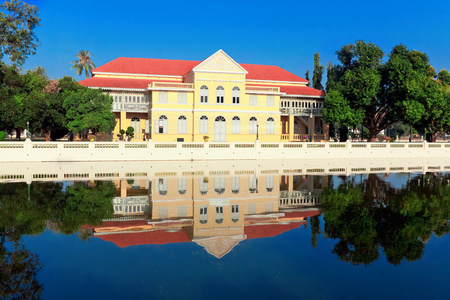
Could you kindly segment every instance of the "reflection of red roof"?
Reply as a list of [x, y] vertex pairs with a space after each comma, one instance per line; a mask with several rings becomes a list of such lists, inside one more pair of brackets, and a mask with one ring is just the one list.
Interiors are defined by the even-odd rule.
[[247, 236], [247, 239], [251, 239], [269, 237], [273, 237], [281, 234], [287, 231], [297, 228], [301, 225], [306, 224], [306, 220], [301, 222], [294, 222], [287, 224], [279, 224], [257, 225], [248, 225], [244, 227], [244, 232]]
[[103, 240], [115, 243], [115, 244], [121, 248], [136, 245], [140, 245], [153, 244], [160, 245], [164, 244], [175, 243], [190, 242], [191, 240], [188, 234], [184, 231], [180, 230], [173, 232], [162, 230], [153, 230], [153, 231], [130, 233], [123, 233], [95, 236]]
[[317, 96], [326, 96], [325, 92], [309, 87], [303, 86], [302, 86], [280, 86], [280, 91], [289, 95], [298, 95]]
[[[92, 71], [94, 73], [117, 73], [151, 75], [182, 76], [186, 74], [202, 62], [200, 61], [175, 60], [163, 59], [132, 58], [120, 57], [97, 68]], [[262, 80], [283, 81], [306, 82], [306, 80], [292, 73], [277, 66], [249, 64], [241, 64], [239, 65], [249, 73], [245, 76], [249, 80]]]
[[285, 216], [278, 219], [291, 218], [303, 218], [315, 216], [320, 215], [321, 212], [318, 210], [311, 210], [309, 211], [301, 211], [283, 212], [285, 215]]

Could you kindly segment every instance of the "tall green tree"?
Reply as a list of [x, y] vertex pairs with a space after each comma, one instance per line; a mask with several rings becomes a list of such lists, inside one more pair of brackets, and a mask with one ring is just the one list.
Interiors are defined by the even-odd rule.
[[369, 130], [368, 140], [373, 142], [379, 132], [399, 121], [403, 121], [409, 125], [419, 121], [425, 111], [424, 103], [428, 96], [427, 86], [434, 85], [429, 81], [433, 75], [432, 69], [425, 54], [419, 51], [409, 50], [403, 45], [398, 45], [393, 48], [386, 63], [382, 61], [384, 55], [382, 50], [374, 44], [357, 41], [356, 43], [343, 46], [340, 51], [336, 52], [340, 64], [333, 67], [332, 87], [327, 86], [328, 90], [324, 105], [324, 116], [327, 122], [337, 122], [348, 127], [352, 127], [362, 124]]
[[320, 63], [320, 56], [318, 51], [314, 56], [314, 63], [313, 80], [312, 78], [313, 83], [312, 87], [319, 90], [323, 91], [324, 89], [322, 83], [321, 83], [324, 70], [324, 66]]
[[77, 56], [76, 54], [77, 60], [71, 61], [72, 66], [71, 69], [76, 69], [76, 74], [81, 75], [83, 71], [83, 69], [86, 77], [87, 78], [88, 78], [91, 71], [95, 68], [95, 64], [93, 62], [91, 58], [94, 55], [89, 52], [90, 51], [79, 50]]
[[437, 78], [440, 83], [445, 86], [446, 86], [450, 85], [450, 74], [447, 70], [443, 69], [438, 73], [438, 77]]
[[311, 85], [309, 75], [309, 70], [307, 70], [305, 74], [305, 79], [308, 81], [307, 86], [309, 87]]
[[12, 64], [19, 66], [23, 65], [24, 62], [27, 57], [36, 53], [36, 49], [38, 45], [38, 39], [34, 32], [35, 28], [40, 25], [38, 15], [39, 10], [35, 5], [31, 5], [17, 0], [13, 0], [9, 1], [5, 1], [0, 7], [0, 60], [5, 56], [7, 56]]
[[109, 132], [113, 130], [115, 126], [115, 117], [111, 110], [113, 99], [109, 94], [103, 94], [102, 90], [98, 89], [91, 89], [81, 86], [75, 91], [67, 91], [63, 92], [64, 101], [63, 106], [66, 110], [67, 126], [72, 132], [79, 133], [90, 130], [94, 133], [101, 131], [104, 132]]

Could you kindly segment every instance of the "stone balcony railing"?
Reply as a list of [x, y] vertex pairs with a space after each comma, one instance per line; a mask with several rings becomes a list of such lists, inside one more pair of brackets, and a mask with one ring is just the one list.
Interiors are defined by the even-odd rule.
[[288, 115], [307, 116], [313, 115], [316, 116], [322, 116], [322, 108], [292, 108], [280, 107], [280, 110], [281, 114]]
[[118, 102], [120, 103], [113, 103], [113, 106], [112, 111], [115, 112], [121, 111], [134, 112], [148, 112], [149, 108], [149, 104], [147, 103], [122, 103]]

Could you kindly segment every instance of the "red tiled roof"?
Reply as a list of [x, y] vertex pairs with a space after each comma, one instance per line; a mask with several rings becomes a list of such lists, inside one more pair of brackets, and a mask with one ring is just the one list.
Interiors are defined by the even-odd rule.
[[288, 95], [298, 95], [317, 96], [324, 96], [327, 94], [324, 92], [310, 87], [302, 86], [280, 86], [280, 90], [282, 93], [286, 93]]
[[140, 89], [144, 89], [148, 87], [148, 85], [152, 83], [152, 80], [138, 79], [134, 79], [112, 78], [97, 77], [93, 77], [78, 82], [83, 86], [93, 87], [112, 88], [121, 88]]
[[292, 73], [277, 66], [265, 65], [244, 64], [240, 64], [248, 73], [246, 77], [247, 80], [262, 80], [283, 81], [304, 82], [308, 81]]
[[124, 57], [120, 57], [99, 67], [91, 71], [94, 73], [99, 72], [117, 73], [140, 74], [163, 75], [170, 76], [181, 76], [187, 73], [200, 63], [202, 62], [197, 61], [176, 60], [162, 59], [133, 58], [132, 58]]
[[132, 233], [123, 233], [95, 236], [103, 240], [115, 243], [120, 248], [136, 245], [140, 245], [155, 244], [160, 245], [164, 244], [175, 243], [189, 242], [192, 240], [187, 233], [183, 230], [179, 230], [174, 232], [162, 230], [155, 230], [151, 231]]
[[[97, 68], [92, 71], [94, 73], [98, 72], [115, 73], [140, 74], [174, 76], [183, 76], [202, 62], [200, 61], [175, 60], [163, 59], [133, 58], [120, 57]], [[277, 66], [249, 64], [240, 64], [248, 73], [245, 79], [252, 80], [294, 81], [297, 82], [307, 82], [306, 80]]]

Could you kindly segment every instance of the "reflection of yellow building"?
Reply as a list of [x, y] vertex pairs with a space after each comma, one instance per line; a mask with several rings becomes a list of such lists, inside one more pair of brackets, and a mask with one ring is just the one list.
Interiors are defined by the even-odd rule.
[[321, 115], [324, 93], [306, 86], [306, 80], [276, 66], [241, 64], [237, 63], [223, 51], [219, 50], [204, 61], [191, 61], [156, 59], [126, 58], [121, 57], [93, 70], [93, 77], [79, 82], [85, 86], [102, 89], [114, 98], [113, 109], [117, 123], [114, 136], [122, 129], [132, 126], [135, 130], [135, 140], [143, 140], [144, 136], [148, 139], [151, 133], [154, 141], [204, 141], [207, 136], [209, 141], [224, 142], [255, 141], [258, 134], [260, 140], [265, 142], [298, 141], [310, 136], [319, 140], [327, 138], [328, 126], [323, 124]]
[[161, 244], [193, 241], [202, 246], [211, 254], [219, 258], [226, 254], [242, 240], [274, 236], [306, 224], [306, 217], [320, 214], [318, 203], [321, 188], [328, 185], [327, 177], [307, 176], [289, 176], [269, 175], [257, 176], [250, 174], [235, 176], [228, 176], [224, 174], [205, 177], [159, 177], [146, 184], [142, 181], [129, 182], [121, 181], [116, 183], [116, 187], [121, 187], [120, 191], [122, 201], [132, 203], [135, 195], [140, 193], [133, 192], [133, 185], [142, 187], [141, 195], [148, 194], [147, 210], [139, 214], [135, 214], [130, 204], [127, 214], [115, 207], [116, 219], [105, 221], [103, 225], [95, 227], [95, 235], [105, 240], [113, 242], [122, 247], [140, 244]]

